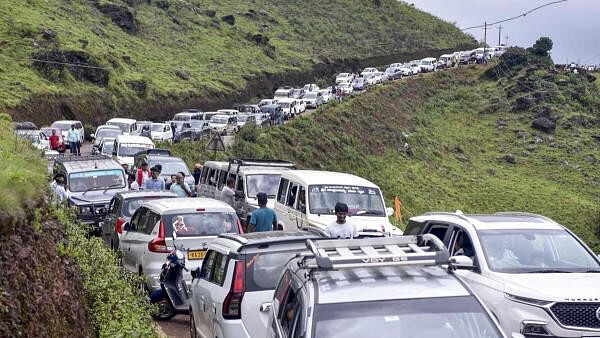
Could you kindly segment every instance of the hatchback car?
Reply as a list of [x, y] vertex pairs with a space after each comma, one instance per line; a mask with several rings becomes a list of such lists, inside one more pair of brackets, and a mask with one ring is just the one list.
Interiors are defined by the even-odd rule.
[[[213, 199], [197, 198], [170, 198], [147, 202], [141, 205], [131, 218], [130, 222], [123, 224], [123, 233], [120, 239], [119, 248], [121, 254], [123, 266], [129, 271], [144, 277], [144, 286], [150, 290], [158, 289], [160, 285], [159, 277], [162, 265], [167, 255], [173, 248], [173, 235], [175, 231], [178, 245], [182, 245], [186, 260], [187, 269], [192, 270], [199, 268], [206, 254], [208, 243], [222, 233], [242, 233], [241, 226], [233, 208], [225, 203]], [[191, 282], [191, 275], [185, 271], [183, 278], [187, 283]]]
[[268, 315], [274, 291], [279, 277], [289, 259], [306, 248], [305, 241], [309, 239], [316, 240], [323, 238], [322, 234], [316, 232], [302, 231], [300, 232], [263, 232], [240, 235], [228, 234], [221, 235], [209, 244], [206, 257], [201, 269], [193, 271], [194, 280], [191, 287], [192, 293], [190, 323], [191, 337], [266, 337]]

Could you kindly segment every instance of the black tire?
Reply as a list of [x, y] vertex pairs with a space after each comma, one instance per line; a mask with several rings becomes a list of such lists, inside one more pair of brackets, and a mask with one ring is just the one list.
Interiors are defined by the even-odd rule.
[[176, 315], [176, 311], [175, 310], [168, 300], [163, 298], [163, 299], [155, 303], [156, 304], [158, 305], [158, 310], [157, 312], [153, 314], [153, 319], [154, 318], [159, 321], [164, 321], [168, 320], [172, 318]]

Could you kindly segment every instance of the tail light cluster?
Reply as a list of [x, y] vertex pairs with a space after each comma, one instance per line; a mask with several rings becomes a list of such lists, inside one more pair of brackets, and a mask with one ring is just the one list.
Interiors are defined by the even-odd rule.
[[241, 305], [242, 301], [245, 291], [245, 265], [244, 261], [236, 261], [234, 269], [234, 273], [232, 283], [230, 290], [225, 299], [223, 303], [222, 313], [223, 319], [241, 319]]
[[165, 239], [165, 227], [163, 221], [161, 220], [159, 227], [158, 237], [152, 240], [148, 243], [148, 249], [150, 252], [159, 253], [168, 253], [171, 251], [169, 247], [167, 247]]
[[116, 222], [115, 229], [118, 234], [122, 234], [123, 229], [122, 228], [123, 224], [127, 222], [126, 221], [124, 218], [120, 217], [119, 217]]

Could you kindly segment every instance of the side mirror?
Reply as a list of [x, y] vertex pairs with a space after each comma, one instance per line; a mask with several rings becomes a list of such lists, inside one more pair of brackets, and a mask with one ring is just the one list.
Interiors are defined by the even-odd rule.
[[127, 222], [123, 224], [122, 229], [125, 231], [130, 231], [131, 229], [131, 224], [128, 222]]
[[473, 261], [470, 257], [466, 256], [453, 256], [449, 258], [449, 265], [452, 269], [459, 270], [471, 270], [475, 269], [475, 267]]
[[393, 215], [394, 213], [394, 209], [390, 207], [386, 208], [386, 216], [389, 217]]
[[192, 280], [199, 278], [200, 274], [200, 268], [197, 268], [191, 271]]

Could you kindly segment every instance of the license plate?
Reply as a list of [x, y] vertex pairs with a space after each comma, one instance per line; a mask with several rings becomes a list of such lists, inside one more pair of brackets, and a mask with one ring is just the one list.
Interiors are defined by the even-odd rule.
[[205, 250], [197, 250], [193, 251], [188, 251], [188, 259], [191, 260], [197, 260], [204, 259], [206, 252]]

